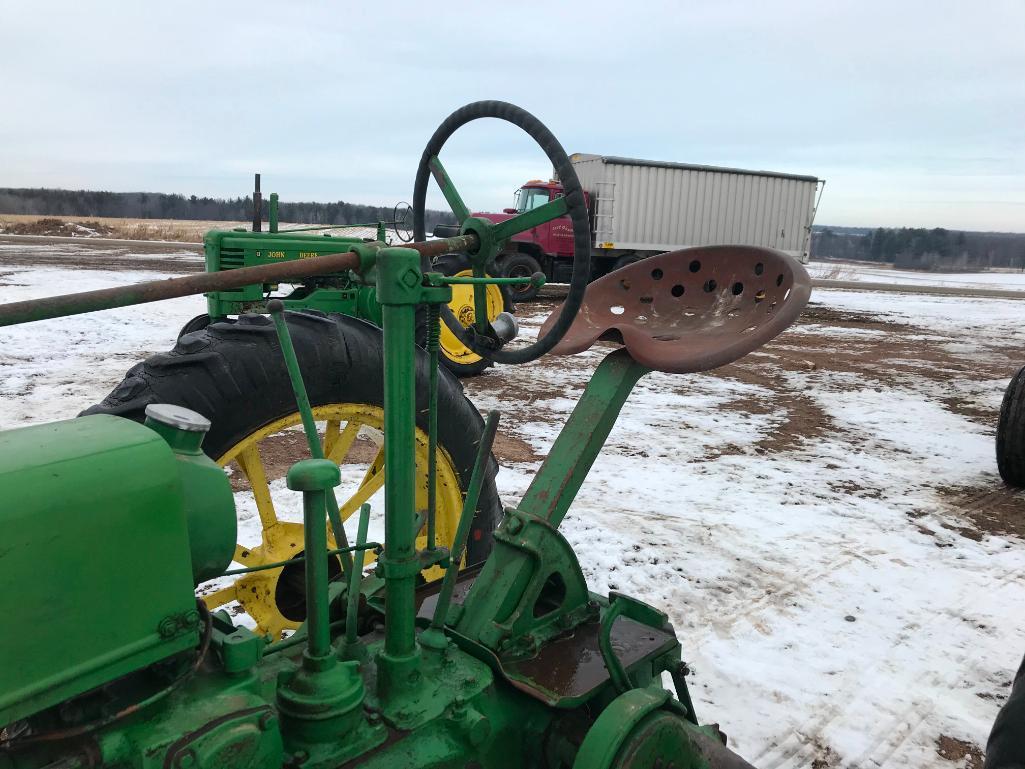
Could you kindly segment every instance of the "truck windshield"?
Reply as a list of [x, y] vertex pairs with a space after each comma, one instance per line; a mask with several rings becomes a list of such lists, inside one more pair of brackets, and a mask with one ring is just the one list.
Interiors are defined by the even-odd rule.
[[520, 188], [516, 194], [516, 210], [520, 213], [532, 210], [541, 206], [549, 202], [549, 190], [545, 189], [531, 188]]

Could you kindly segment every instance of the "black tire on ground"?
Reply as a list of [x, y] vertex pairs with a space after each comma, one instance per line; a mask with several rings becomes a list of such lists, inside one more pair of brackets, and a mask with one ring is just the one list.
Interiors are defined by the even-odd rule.
[[627, 254], [619, 257], [615, 262], [610, 272], [615, 271], [629, 265], [638, 262], [645, 257], [635, 253], [633, 254]]
[[[493, 361], [474, 355], [476, 360], [468, 363], [460, 362], [447, 355], [443, 347], [440, 352], [439, 358], [443, 365], [456, 376], [460, 378], [466, 378], [480, 375], [488, 368], [493, 365]], [[458, 253], [448, 253], [435, 258], [433, 265], [435, 270], [446, 275], [456, 275], [461, 272], [471, 270], [472, 266], [468, 256]], [[514, 304], [511, 293], [505, 285], [498, 288], [502, 296], [503, 311], [512, 313], [514, 309]], [[488, 269], [487, 274], [494, 274]], [[457, 312], [454, 306], [452, 312]]]
[[996, 454], [998, 470], [1004, 481], [1012, 486], [1025, 487], [1025, 366], [1013, 376], [1005, 391], [999, 414], [996, 437]]
[[[271, 319], [262, 315], [245, 315], [231, 323], [219, 322], [182, 337], [171, 352], [158, 354], [134, 366], [103, 402], [84, 411], [81, 415], [107, 413], [143, 421], [145, 407], [152, 403], [170, 403], [190, 408], [210, 419], [212, 426], [204, 441], [204, 451], [215, 460], [259, 428], [297, 411], [295, 401]], [[327, 315], [310, 312], [286, 312], [286, 319], [313, 407], [334, 403], [360, 403], [383, 406], [383, 350], [381, 329], [367, 322], [337, 314]], [[438, 409], [439, 445], [449, 454], [464, 492], [469, 482], [478, 444], [483, 431], [483, 420], [455, 377], [443, 370], [439, 378]], [[493, 530], [503, 513], [495, 482], [497, 463], [490, 459], [467, 545], [467, 564], [478, 563], [486, 558], [493, 544]], [[427, 403], [428, 357], [422, 350], [417, 350], [416, 369], [417, 382], [417, 425], [427, 431]]]
[[[502, 269], [505, 277], [525, 278], [539, 272], [543, 272], [537, 260], [529, 254], [521, 253], [515, 253], [505, 256], [502, 260]], [[527, 284], [509, 286], [510, 294], [515, 302], [523, 302], [532, 300], [537, 297], [540, 290], [537, 286]]]
[[211, 319], [208, 314], [204, 313], [194, 317], [184, 324], [178, 335], [179, 340], [183, 336], [190, 333], [201, 330], [210, 325]]

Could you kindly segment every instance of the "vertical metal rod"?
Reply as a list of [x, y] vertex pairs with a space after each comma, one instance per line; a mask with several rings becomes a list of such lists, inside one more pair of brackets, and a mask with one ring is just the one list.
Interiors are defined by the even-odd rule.
[[438, 422], [437, 418], [440, 321], [439, 305], [431, 303], [427, 305], [427, 350], [429, 354], [428, 443], [427, 494], [427, 550], [436, 549], [436, 520], [437, 474], [436, 462]]
[[[273, 320], [286, 366], [302, 421], [310, 453], [313, 459], [323, 459], [324, 455], [309, 399], [302, 377], [297, 358], [284, 315], [284, 306], [280, 300], [271, 300], [267, 306]], [[326, 495], [327, 514], [331, 525], [337, 547], [342, 548], [348, 547], [347, 537], [340, 516], [335, 492], [332, 488]], [[341, 556], [343, 572], [349, 574], [352, 569], [352, 555], [344, 552]]]
[[484, 471], [491, 453], [500, 415], [498, 411], [492, 410], [488, 414], [459, 521], [455, 538], [452, 545], [449, 563], [444, 576], [430, 628], [439, 629], [445, 624], [458, 571], [483, 482]]
[[[473, 289], [475, 318], [474, 327], [481, 334], [487, 333], [489, 324], [487, 305], [487, 286], [479, 284], [474, 284]], [[482, 278], [486, 277], [484, 266], [475, 264], [472, 269], [472, 273], [475, 278]]]
[[328, 582], [326, 529], [324, 515], [327, 494], [323, 491], [303, 491], [304, 517], [305, 576], [307, 608], [306, 620], [309, 656], [316, 658], [327, 657], [331, 652], [328, 607]]
[[[385, 610], [385, 631], [384, 654], [392, 659], [411, 658], [415, 651], [415, 580], [418, 572], [413, 525], [415, 506], [415, 379], [413, 375], [415, 360], [415, 304], [383, 304], [384, 360], [385, 506], [385, 549], [384, 556], [387, 590]], [[385, 256], [386, 251], [379, 254], [377, 269], [391, 272]], [[379, 284], [390, 280], [379, 273]]]
[[[359, 603], [359, 593], [360, 581], [365, 560], [365, 550], [357, 549], [353, 567], [349, 575], [345, 630], [346, 646], [351, 647], [357, 643], [357, 615]], [[371, 506], [365, 502], [361, 507], [357, 533], [356, 546], [361, 549], [366, 543]]]
[[279, 199], [277, 193], [271, 193], [270, 197], [269, 212], [269, 231], [272, 233], [278, 233], [278, 203]]
[[253, 199], [253, 217], [252, 232], [260, 232], [262, 229], [262, 195], [260, 189], [260, 175], [258, 172], [255, 176]]

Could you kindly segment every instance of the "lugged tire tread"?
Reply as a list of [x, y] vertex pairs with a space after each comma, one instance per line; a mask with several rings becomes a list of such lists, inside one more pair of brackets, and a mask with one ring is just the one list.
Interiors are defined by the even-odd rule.
[[[204, 441], [204, 451], [215, 459], [256, 430], [296, 410], [295, 401], [272, 322], [264, 316], [241, 316], [237, 322], [221, 322], [182, 336], [172, 351], [155, 355], [133, 367], [102, 402], [85, 410], [82, 414], [108, 413], [142, 421], [146, 405], [161, 402], [184, 406], [207, 416], [213, 424]], [[315, 406], [336, 402], [383, 404], [383, 343], [381, 329], [369, 323], [339, 314], [326, 315], [303, 312], [285, 312], [287, 322], [311, 403]], [[465, 395], [460, 382], [444, 368], [439, 373], [439, 444], [450, 454], [464, 491], [470, 479], [484, 421]], [[493, 531], [503, 513], [495, 481], [498, 465], [491, 456], [467, 547], [467, 563], [479, 563], [491, 551]], [[417, 421], [422, 430], [427, 430], [427, 354], [417, 349]]]

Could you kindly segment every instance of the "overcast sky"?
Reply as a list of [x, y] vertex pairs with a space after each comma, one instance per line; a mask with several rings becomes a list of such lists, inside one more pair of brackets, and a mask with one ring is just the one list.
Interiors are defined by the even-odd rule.
[[[1025, 231], [1025, 0], [962, 2], [612, 2], [341, 3], [287, 2], [33, 2], [0, 0], [0, 186], [44, 186], [234, 196], [251, 190], [251, 172], [264, 173], [264, 189], [290, 199], [390, 204], [410, 197], [416, 162], [428, 137], [447, 114], [465, 102], [490, 98], [510, 101], [533, 111], [571, 151], [812, 174], [827, 181], [817, 222], [838, 225], [898, 225]], [[508, 204], [519, 183], [551, 172], [543, 155], [516, 128], [488, 120], [460, 130], [441, 155], [470, 207], [492, 211]], [[435, 188], [428, 204], [441, 208], [443, 201]]]

